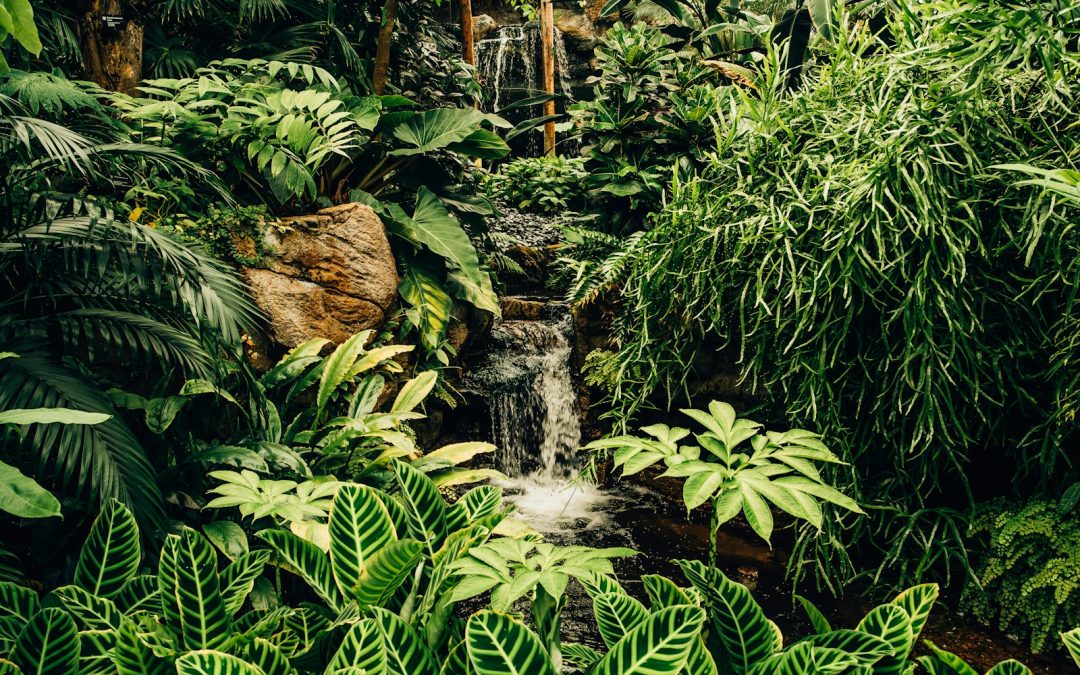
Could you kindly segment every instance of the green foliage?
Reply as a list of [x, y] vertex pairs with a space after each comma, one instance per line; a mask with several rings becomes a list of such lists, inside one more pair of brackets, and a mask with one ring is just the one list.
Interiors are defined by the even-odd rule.
[[218, 258], [253, 267], [261, 266], [265, 255], [274, 251], [266, 245], [267, 230], [278, 226], [264, 205], [246, 206], [228, 206], [220, 204], [207, 205], [205, 212], [195, 217], [180, 215], [166, 215], [153, 224], [173, 233], [182, 240], [189, 241], [203, 245]]
[[[870, 32], [841, 23], [827, 51], [828, 65], [813, 72], [800, 91], [787, 92], [782, 64], [773, 52], [755, 78], [756, 96], [727, 89], [715, 159], [699, 180], [676, 181], [673, 197], [626, 266], [616, 340], [620, 347], [616, 414], [623, 422], [655, 402], [655, 393], [679, 399], [719, 354], [734, 354], [747, 387], [780, 404], [792, 423], [821, 430], [852, 468], [833, 474], [833, 482], [851, 483], [882, 506], [864, 521], [827, 522], [829, 538], [806, 537], [800, 554], [827, 563], [817, 578], [841, 580], [853, 574], [851, 558], [829, 542], [858, 542], [862, 563], [872, 562], [904, 537], [902, 556], [930, 541], [932, 569], [905, 569], [946, 576], [945, 566], [963, 563], [962, 547], [934, 527], [963, 520], [933, 509], [952, 508], [962, 514], [970, 505], [968, 462], [975, 456], [1016, 467], [1016, 479], [1030, 478], [1052, 486], [1070, 478], [1063, 451], [1075, 442], [1077, 262], [1076, 206], [1040, 184], [1026, 184], [1002, 164], [1069, 168], [1077, 163], [1074, 127], [1061, 122], [1076, 110], [1077, 55], [1074, 11], [1051, 2], [1004, 6], [956, 0], [889, 15], [896, 48], [884, 50]], [[1013, 47], [998, 48], [1001, 32], [1017, 30], [1039, 45], [1037, 58], [1023, 58]], [[908, 522], [893, 528], [899, 510]]]
[[[42, 46], [34, 19], [34, 10], [29, 0], [1, 0], [0, 5], [0, 47], [6, 47], [9, 37], [30, 53], [36, 55], [41, 52]], [[0, 73], [8, 71], [8, 64], [2, 53], [0, 53]]]
[[545, 156], [534, 158], [519, 158], [500, 166], [498, 172], [485, 178], [485, 187], [491, 197], [508, 203], [521, 210], [540, 213], [557, 214], [581, 210], [584, 205], [584, 186], [587, 174], [584, 168], [585, 162], [584, 158], [567, 158], [555, 156]]
[[769, 543], [774, 521], [770, 504], [818, 529], [823, 525], [822, 501], [855, 513], [863, 513], [856, 503], [824, 482], [816, 463], [837, 464], [842, 462], [823, 444], [818, 435], [797, 428], [785, 432], [761, 431], [761, 424], [738, 417], [730, 404], [713, 401], [707, 411], [688, 409], [681, 410], [705, 428], [705, 432], [694, 435], [698, 445], [679, 445], [691, 433], [689, 429], [658, 424], [641, 428], [649, 437], [622, 435], [591, 442], [585, 449], [613, 454], [613, 464], [625, 476], [632, 475], [661, 462], [667, 467], [662, 476], [684, 478], [683, 499], [688, 511], [711, 501], [714, 529], [733, 518], [741, 511], [756, 533]]
[[1037, 652], [1058, 647], [1052, 641], [1056, 634], [1080, 623], [1080, 524], [1075, 516], [1080, 484], [1076, 484], [1059, 502], [1036, 500], [1020, 504], [997, 500], [981, 507], [971, 524], [971, 535], [973, 539], [975, 576], [966, 587], [962, 605], [982, 621], [999, 626], [1001, 630], [1028, 640], [1033, 651]]

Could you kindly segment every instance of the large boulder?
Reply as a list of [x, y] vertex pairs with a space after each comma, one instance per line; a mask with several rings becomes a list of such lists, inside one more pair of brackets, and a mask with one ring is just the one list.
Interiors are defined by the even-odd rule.
[[395, 298], [399, 280], [394, 259], [383, 223], [370, 207], [355, 202], [327, 208], [311, 215], [283, 218], [279, 229], [272, 229], [266, 236], [272, 253], [265, 258], [266, 268], [246, 268], [245, 274], [255, 300], [269, 319], [268, 340], [289, 348], [313, 338], [324, 337], [338, 344], [357, 332], [382, 325]]
[[490, 37], [498, 28], [498, 23], [493, 17], [487, 14], [481, 14], [473, 16], [473, 35], [476, 42]]

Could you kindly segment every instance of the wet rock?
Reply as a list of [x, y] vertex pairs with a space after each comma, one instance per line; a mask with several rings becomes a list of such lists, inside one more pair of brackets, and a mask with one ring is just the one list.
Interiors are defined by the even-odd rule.
[[590, 53], [595, 46], [598, 38], [598, 33], [595, 25], [588, 15], [573, 10], [558, 8], [553, 11], [553, 15], [555, 27], [561, 32], [568, 41], [574, 43], [566, 45], [575, 51]]
[[480, 14], [473, 17], [473, 30], [474, 40], [477, 41], [485, 39], [498, 28], [498, 23], [491, 15], [485, 14]]
[[536, 321], [541, 319], [544, 312], [545, 305], [544, 301], [512, 296], [505, 296], [499, 299], [502, 312], [502, 316], [504, 320], [521, 320]]
[[255, 301], [269, 319], [268, 340], [289, 348], [313, 338], [324, 337], [338, 344], [357, 332], [381, 325], [396, 296], [398, 274], [383, 223], [369, 206], [352, 203], [324, 209], [315, 214], [281, 219], [282, 229], [268, 231], [266, 244], [274, 253], [265, 257], [265, 268], [246, 268], [244, 272]]

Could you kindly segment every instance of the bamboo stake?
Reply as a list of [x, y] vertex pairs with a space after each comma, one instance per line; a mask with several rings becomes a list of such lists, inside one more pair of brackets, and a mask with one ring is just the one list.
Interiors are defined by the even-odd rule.
[[[555, 94], [554, 69], [554, 29], [552, 0], [540, 0], [543, 83], [545, 93]], [[547, 121], [544, 126], [544, 154], [553, 156], [555, 152], [555, 121]], [[555, 104], [553, 99], [543, 103], [543, 112], [545, 116], [555, 114]]]

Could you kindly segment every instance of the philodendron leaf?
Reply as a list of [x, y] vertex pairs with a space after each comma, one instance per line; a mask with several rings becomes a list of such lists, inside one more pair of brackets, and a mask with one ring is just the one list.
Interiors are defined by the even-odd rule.
[[33, 479], [20, 472], [17, 468], [0, 461], [0, 510], [19, 518], [43, 518], [61, 515], [60, 503], [49, 491], [42, 487]]

